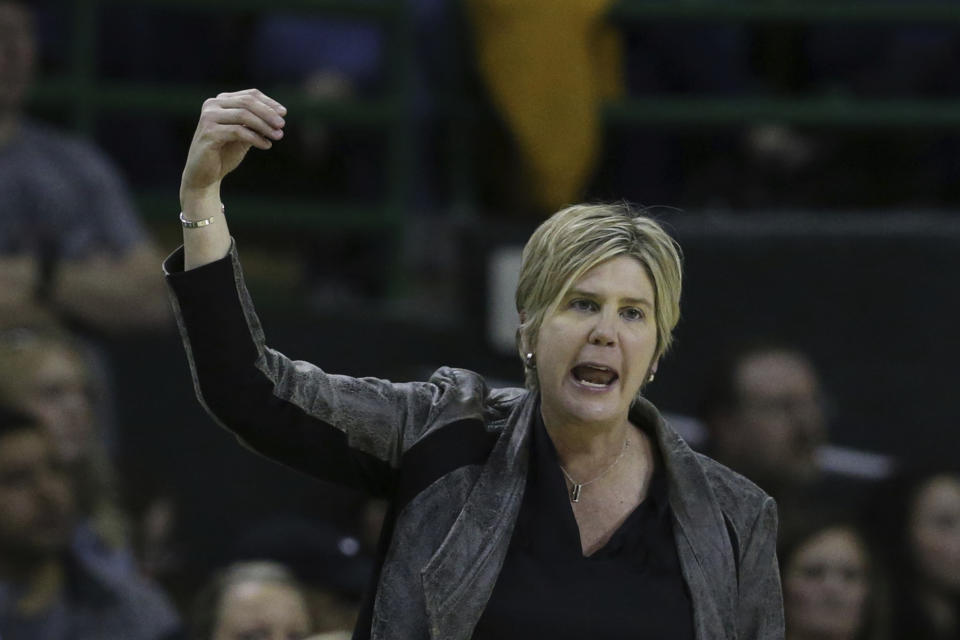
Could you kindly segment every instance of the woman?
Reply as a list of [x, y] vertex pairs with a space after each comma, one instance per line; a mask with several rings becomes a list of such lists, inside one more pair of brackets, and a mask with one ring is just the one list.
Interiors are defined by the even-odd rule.
[[304, 640], [312, 630], [305, 594], [289, 570], [281, 564], [261, 561], [236, 563], [216, 574], [198, 595], [195, 610], [193, 640]]
[[885, 493], [877, 512], [889, 519], [879, 529], [888, 536], [886, 544], [892, 552], [892, 566], [895, 582], [894, 601], [896, 637], [907, 637], [918, 640], [960, 640], [960, 471], [953, 462], [945, 465], [935, 465], [919, 471], [909, 471], [892, 481], [892, 486]]
[[390, 500], [376, 572], [376, 590], [360, 615], [357, 638], [669, 637], [674, 638], [780, 638], [783, 634], [779, 579], [775, 557], [776, 516], [774, 502], [749, 482], [690, 450], [639, 392], [668, 348], [679, 313], [681, 262], [674, 241], [653, 221], [616, 206], [569, 207], [553, 216], [536, 231], [525, 249], [517, 296], [521, 322], [518, 338], [528, 389], [489, 389], [479, 374], [442, 367], [426, 383], [403, 383], [330, 375], [310, 363], [292, 361], [267, 347], [245, 287], [220, 200], [220, 183], [252, 146], [266, 150], [283, 135], [285, 108], [255, 89], [206, 100], [187, 159], [180, 190], [185, 245], [164, 263], [199, 397], [216, 419], [261, 453], [319, 477], [357, 487]]
[[779, 551], [782, 574], [787, 639], [792, 640], [877, 640], [889, 637], [888, 604], [885, 600], [875, 561], [860, 530], [852, 523], [836, 518], [808, 518], [797, 530], [785, 532]]

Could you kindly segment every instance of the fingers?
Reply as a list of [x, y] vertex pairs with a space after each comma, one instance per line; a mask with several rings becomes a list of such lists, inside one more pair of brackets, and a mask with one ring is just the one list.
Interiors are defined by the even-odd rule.
[[217, 96], [216, 100], [222, 108], [236, 108], [245, 109], [258, 116], [276, 128], [281, 128], [284, 124], [283, 117], [286, 113], [286, 108], [278, 102], [256, 89], [250, 89], [244, 91], [232, 93], [222, 93]]
[[255, 145], [264, 149], [263, 140], [278, 140], [282, 138], [285, 124], [282, 114], [286, 114], [286, 108], [275, 100], [255, 89], [249, 89], [240, 92], [222, 93], [204, 103], [201, 116], [200, 129], [209, 134], [214, 134], [220, 126], [225, 126], [227, 131], [234, 131], [233, 126], [238, 125], [260, 134]]
[[217, 136], [221, 142], [225, 143], [230, 142], [244, 142], [262, 150], [266, 150], [272, 147], [272, 141], [260, 135], [251, 129], [241, 125], [236, 125], [229, 124], [220, 126]]
[[260, 134], [262, 137], [278, 140], [283, 137], [282, 124], [276, 125], [271, 125], [270, 122], [246, 109], [240, 108], [233, 109], [220, 109], [213, 115], [214, 121], [219, 124], [230, 125], [241, 125]]
[[267, 104], [277, 112], [281, 116], [286, 115], [286, 108], [277, 101], [257, 89], [253, 88], [231, 93], [221, 93], [218, 97], [250, 96], [255, 99], [263, 102]]

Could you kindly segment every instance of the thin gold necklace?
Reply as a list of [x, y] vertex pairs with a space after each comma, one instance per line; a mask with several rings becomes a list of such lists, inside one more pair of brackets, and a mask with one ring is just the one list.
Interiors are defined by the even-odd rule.
[[591, 484], [603, 478], [618, 464], [625, 454], [629, 440], [628, 436], [625, 436], [624, 444], [620, 453], [614, 462], [612, 463], [603, 471], [599, 475], [588, 481], [580, 483], [573, 479], [564, 467], [558, 462], [560, 469], [566, 478], [572, 485], [570, 489], [570, 501], [578, 504], [583, 487]]

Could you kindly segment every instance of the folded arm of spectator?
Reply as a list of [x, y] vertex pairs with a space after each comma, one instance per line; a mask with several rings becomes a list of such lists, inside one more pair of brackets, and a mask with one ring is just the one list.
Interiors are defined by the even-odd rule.
[[172, 317], [161, 274], [157, 267], [157, 261], [163, 257], [151, 243], [141, 243], [120, 256], [96, 254], [81, 260], [71, 261], [61, 266], [54, 275], [49, 293], [51, 302], [68, 314], [103, 330], [157, 329], [172, 327]]
[[157, 330], [173, 326], [162, 277], [157, 265], [162, 258], [151, 242], [141, 242], [118, 256], [99, 252], [79, 259], [63, 259], [54, 264], [45, 284], [41, 262], [34, 254], [19, 254], [0, 257], [0, 312], [17, 310], [16, 317], [31, 316], [63, 315], [101, 331]]

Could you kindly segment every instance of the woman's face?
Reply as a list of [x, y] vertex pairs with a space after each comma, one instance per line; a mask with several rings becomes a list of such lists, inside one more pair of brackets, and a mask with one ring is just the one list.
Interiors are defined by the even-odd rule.
[[225, 593], [221, 601], [217, 624], [211, 640], [303, 640], [311, 631], [308, 611], [305, 601], [298, 591], [289, 585], [270, 582], [248, 581], [232, 585]]
[[787, 623], [788, 636], [840, 639], [855, 637], [861, 625], [869, 589], [866, 551], [858, 537], [846, 528], [831, 528], [817, 534], [801, 545], [787, 561], [784, 576], [784, 605]]
[[910, 525], [910, 537], [913, 547], [913, 555], [921, 576], [935, 586], [960, 595], [960, 478], [948, 474], [932, 478], [919, 492], [915, 500]]
[[630, 256], [619, 256], [595, 266], [574, 283], [555, 311], [544, 319], [539, 331], [536, 349], [536, 362], [544, 418], [549, 424], [608, 423], [613, 426], [626, 420], [630, 405], [647, 376], [657, 347], [657, 329], [655, 321], [655, 291], [646, 270], [640, 262]]

